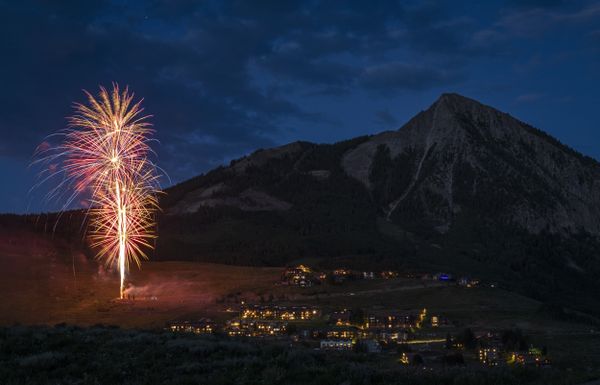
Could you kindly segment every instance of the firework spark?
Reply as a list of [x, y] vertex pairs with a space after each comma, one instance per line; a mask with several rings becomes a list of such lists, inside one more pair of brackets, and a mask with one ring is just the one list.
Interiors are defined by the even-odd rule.
[[157, 166], [148, 158], [152, 153], [150, 146], [153, 130], [147, 120], [149, 116], [143, 114], [142, 102], [133, 103], [134, 95], [126, 88], [120, 92], [118, 85], [113, 84], [112, 93], [101, 87], [97, 98], [85, 91], [89, 104], [75, 104], [75, 114], [69, 120], [69, 127], [59, 134], [64, 140], [58, 147], [43, 150], [42, 160], [49, 166], [42, 181], [61, 175], [63, 180], [49, 193], [49, 198], [55, 198], [67, 190], [71, 192], [65, 203], [66, 208], [81, 194], [90, 194], [90, 207], [88, 214], [90, 219], [89, 236], [92, 247], [98, 250], [97, 258], [110, 266], [117, 266], [120, 274], [120, 297], [123, 298], [125, 275], [132, 262], [140, 266], [142, 260], [148, 258], [144, 250], [152, 248], [152, 241], [156, 236], [154, 230], [154, 217], [158, 207], [156, 195], [158, 188]]

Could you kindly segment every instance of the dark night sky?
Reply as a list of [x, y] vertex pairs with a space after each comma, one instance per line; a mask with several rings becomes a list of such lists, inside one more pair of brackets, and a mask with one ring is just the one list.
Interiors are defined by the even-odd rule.
[[98, 85], [118, 81], [145, 98], [145, 106], [157, 130], [159, 162], [176, 183], [255, 150], [297, 140], [329, 142], [400, 127], [409, 118], [432, 103], [443, 92], [457, 92], [499, 108], [547, 132], [585, 154], [600, 158], [600, 135], [597, 117], [600, 104], [600, 2], [586, 1], [345, 1], [152, 1], [0, 1], [0, 186], [0, 212], [32, 212], [55, 209], [59, 203], [40, 201], [40, 193], [27, 193], [35, 182], [36, 170], [28, 167], [36, 147], [49, 134], [64, 128], [73, 101], [83, 100], [82, 88], [96, 92]]

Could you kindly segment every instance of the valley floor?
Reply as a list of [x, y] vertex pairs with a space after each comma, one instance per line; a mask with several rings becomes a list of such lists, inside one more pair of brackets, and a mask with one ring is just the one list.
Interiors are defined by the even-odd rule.
[[[85, 351], [89, 360], [106, 359], [112, 376], [126, 375], [133, 383], [146, 383], [162, 378], [168, 371], [191, 381], [206, 372], [214, 383], [221, 383], [234, 373], [248, 383], [253, 383], [246, 373], [251, 372], [266, 383], [322, 383], [328, 378], [358, 383], [368, 378], [371, 383], [387, 383], [390, 378], [403, 378], [414, 384], [445, 383], [455, 375], [480, 377], [495, 383], [524, 383], [524, 375], [534, 383], [576, 383], [600, 378], [600, 332], [597, 325], [556, 319], [544, 312], [539, 302], [506, 290], [487, 286], [468, 288], [450, 284], [411, 278], [360, 280], [303, 287], [281, 284], [283, 268], [260, 268], [181, 262], [146, 262], [141, 270], [131, 270], [126, 300], [117, 300], [118, 285], [117, 276], [79, 254], [53, 248], [50, 242], [37, 238], [4, 242], [0, 248], [0, 294], [0, 325], [7, 326], [0, 330], [0, 346], [3, 375], [11, 379], [2, 383], [35, 383], [48, 376], [73, 376], [73, 383], [91, 383], [103, 373], [86, 361], [71, 365], [72, 373], [61, 370], [76, 352]], [[442, 341], [449, 335], [456, 336], [468, 328], [478, 335], [518, 329], [537, 347], [546, 347], [552, 360], [552, 369], [526, 368], [489, 368], [470, 364], [462, 369], [436, 368], [436, 375], [399, 363], [400, 353], [387, 351], [375, 356], [349, 352], [314, 352], [311, 343], [290, 344], [289, 340], [241, 339], [213, 336], [176, 335], [163, 331], [167, 325], [209, 318], [219, 325], [226, 325], [251, 304], [268, 306], [317, 308], [322, 315], [308, 326], [314, 329], [326, 328], [332, 313], [347, 309], [376, 314], [428, 312], [426, 322], [413, 333], [413, 339]], [[141, 372], [148, 362], [168, 368], [165, 373]], [[92, 328], [12, 326], [19, 325], [54, 325], [60, 323]], [[434, 315], [449, 321], [441, 327], [431, 328], [431, 319]], [[122, 358], [123, 362], [114, 362], [115, 349], [133, 353]], [[296, 355], [307, 360], [305, 375], [296, 364]], [[476, 352], [465, 352], [465, 359], [477, 363]], [[157, 349], [139, 346], [139, 341], [146, 341]], [[313, 374], [317, 382], [301, 381]], [[93, 325], [117, 325], [121, 330]], [[88, 372], [87, 381], [77, 377]], [[264, 361], [257, 361], [253, 354], [264, 357]], [[323, 362], [330, 366], [319, 370]]]

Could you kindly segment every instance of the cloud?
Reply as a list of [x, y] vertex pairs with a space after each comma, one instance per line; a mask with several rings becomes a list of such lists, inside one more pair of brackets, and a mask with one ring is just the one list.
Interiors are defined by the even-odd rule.
[[376, 111], [376, 116], [375, 120], [377, 124], [383, 126], [387, 129], [389, 129], [398, 125], [398, 121], [388, 109], [386, 109], [382, 110]]
[[[144, 96], [147, 111], [153, 114], [158, 137], [165, 147], [158, 149], [167, 170], [188, 170], [171, 172], [177, 181], [212, 167], [215, 161], [272, 144], [272, 138], [280, 136], [285, 125], [295, 119], [299, 124], [317, 121], [323, 117], [302, 109], [287, 93], [275, 91], [293, 83], [295, 94], [328, 96], [349, 94], [358, 86], [381, 91], [395, 89], [421, 89], [450, 83], [456, 76], [444, 69], [397, 64], [377, 65], [406, 38], [407, 45], [446, 52], [461, 40], [435, 45], [435, 41], [450, 35], [442, 12], [434, 14], [423, 8], [407, 8], [395, 1], [382, 1], [374, 5], [356, 1], [343, 7], [324, 1], [268, 2], [250, 5], [240, 2], [159, 1], [147, 3], [102, 1], [56, 3], [33, 0], [0, 4], [0, 49], [6, 53], [0, 78], [6, 91], [0, 95], [0, 128], [4, 136], [0, 156], [29, 157], [35, 147], [46, 135], [64, 127], [72, 102], [82, 100], [81, 88], [95, 92], [98, 85], [117, 81]], [[395, 26], [411, 29], [420, 20], [418, 38], [393, 34]], [[424, 30], [434, 24], [433, 33], [444, 31], [443, 36], [428, 39]], [[169, 153], [175, 144], [189, 148], [189, 152]], [[188, 143], [194, 143], [210, 155], [194, 151]], [[212, 143], [194, 142], [193, 138], [212, 138]]]
[[515, 101], [519, 103], [529, 103], [536, 102], [545, 97], [543, 96], [546, 96], [542, 93], [525, 93], [527, 94], [522, 94], [516, 97]]
[[[486, 55], [492, 57], [517, 58], [519, 50], [524, 48], [530, 54], [539, 51], [551, 52], [551, 56], [545, 55], [545, 60], [558, 59], [568, 50], [572, 51], [578, 49], [589, 51], [596, 49], [589, 31], [600, 28], [600, 4], [592, 2], [578, 1], [571, 2], [557, 1], [546, 2], [533, 0], [522, 2], [508, 2], [509, 6], [501, 11], [497, 20], [484, 25], [470, 34], [466, 47], [481, 56]], [[545, 39], [553, 39], [552, 48], [537, 45]], [[568, 48], [564, 46], [565, 36], [569, 36]], [[516, 67], [527, 67], [527, 64], [517, 64]], [[579, 47], [580, 40], [585, 46]], [[527, 68], [516, 69], [527, 71]]]
[[[280, 130], [278, 123], [280, 119], [311, 119], [315, 118], [281, 96], [266, 92], [253, 86], [247, 66], [258, 50], [245, 47], [253, 38], [257, 44], [264, 39], [260, 25], [242, 25], [230, 22], [223, 23], [211, 19], [208, 9], [188, 20], [185, 15], [167, 14], [178, 22], [188, 23], [185, 35], [174, 39], [164, 38], [175, 29], [162, 17], [151, 24], [159, 31], [147, 29], [145, 19], [127, 14], [138, 10], [117, 9], [110, 3], [99, 2], [90, 7], [65, 6], [57, 7], [45, 2], [18, 5], [0, 5], [0, 33], [4, 36], [0, 47], [11, 54], [3, 58], [2, 84], [8, 91], [1, 94], [0, 129], [3, 133], [2, 156], [29, 157], [37, 144], [47, 135], [63, 127], [72, 102], [84, 99], [81, 88], [96, 92], [98, 84], [108, 84], [112, 81], [129, 84], [136, 93], [144, 96], [146, 110], [156, 116], [153, 120], [161, 143], [195, 142], [189, 138], [213, 138], [213, 143], [197, 143], [199, 147], [228, 148], [221, 158], [227, 158], [234, 150], [239, 155], [260, 146], [272, 145], [269, 138]], [[158, 148], [165, 168], [173, 170], [175, 179], [187, 178], [213, 165], [214, 156], [201, 154], [185, 145], [186, 153], [168, 153], [170, 147]]]
[[588, 36], [594, 39], [600, 39], [600, 29], [596, 29], [598, 30], [594, 30], [588, 33]]
[[560, 6], [565, 4], [568, 2], [565, 0], [507, 0], [506, 3], [510, 6], [518, 8], [552, 8]]
[[[499, 47], [509, 47], [519, 23], [538, 25], [546, 16], [555, 22], [574, 23], [578, 20], [595, 20], [598, 11], [592, 5], [565, 13], [561, 5], [543, 8], [532, 3], [529, 7], [510, 6], [493, 26], [480, 21], [477, 14], [466, 15], [459, 8], [428, 1], [402, 2], [387, 0], [370, 3], [354, 0], [342, 6], [329, 1], [239, 2], [160, 0], [149, 2], [118, 2], [107, 0], [53, 2], [27, 0], [18, 2], [0, 2], [0, 48], [4, 53], [0, 80], [4, 90], [0, 95], [0, 156], [26, 159], [47, 135], [64, 127], [72, 102], [83, 100], [82, 88], [95, 92], [98, 85], [118, 81], [145, 98], [144, 104], [153, 119], [161, 145], [158, 149], [161, 164], [177, 182], [258, 148], [271, 146], [288, 133], [287, 127], [301, 127], [306, 124], [326, 126], [336, 117], [316, 114], [309, 109], [318, 101], [351, 99], [365, 89], [371, 97], [384, 97], [401, 92], [430, 90], [467, 81], [468, 69], [476, 59], [495, 54]], [[380, 111], [375, 114], [379, 124], [392, 125], [393, 114], [386, 116]]]
[[573, 26], [580, 27], [586, 24], [597, 24], [600, 20], [600, 4], [591, 4], [572, 9], [566, 9], [558, 7], [544, 7], [540, 6], [531, 8], [518, 9], [508, 12], [496, 22], [492, 28], [484, 30], [491, 35], [496, 34], [502, 36], [507, 39], [514, 37], [534, 37], [539, 36], [550, 30]]
[[[577, 72], [590, 78], [595, 75], [574, 67], [598, 58], [599, 5], [595, 1], [513, 0], [492, 2], [479, 8], [466, 1], [451, 2], [382, 0], [377, 2], [349, 1], [342, 6], [332, 1], [316, 0], [243, 2], [232, 1], [155, 0], [151, 2], [102, 0], [49, 2], [44, 0], [0, 1], [0, 47], [2, 58], [0, 105], [0, 156], [25, 165], [35, 148], [48, 135], [64, 127], [73, 101], [83, 100], [82, 88], [95, 92], [98, 85], [118, 81], [145, 98], [144, 104], [157, 129], [159, 161], [176, 183], [261, 147], [268, 147], [296, 138], [302, 127], [310, 126], [312, 132], [332, 131], [326, 140], [343, 139], [370, 121], [386, 127], [395, 127], [394, 118], [408, 118], [402, 107], [388, 112], [377, 103], [389, 104], [389, 98], [412, 97], [412, 92], [432, 93], [449, 85], [463, 90], [488, 84], [508, 96], [521, 95], [521, 102], [532, 100], [528, 90], [551, 85], [562, 86], [552, 78]], [[541, 89], [549, 100], [553, 97], [552, 91]]]
[[391, 62], [383, 64], [367, 67], [361, 77], [360, 82], [367, 89], [386, 94], [404, 90], [424, 90], [439, 86], [453, 84], [464, 78], [459, 72], [447, 69], [442, 69], [398, 62]]

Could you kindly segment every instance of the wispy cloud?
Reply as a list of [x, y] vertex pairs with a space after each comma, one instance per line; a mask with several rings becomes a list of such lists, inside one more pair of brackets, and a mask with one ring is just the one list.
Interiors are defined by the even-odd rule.
[[516, 102], [521, 103], [530, 103], [538, 101], [546, 96], [542, 93], [525, 93], [527, 94], [522, 94], [517, 96], [515, 99]]

